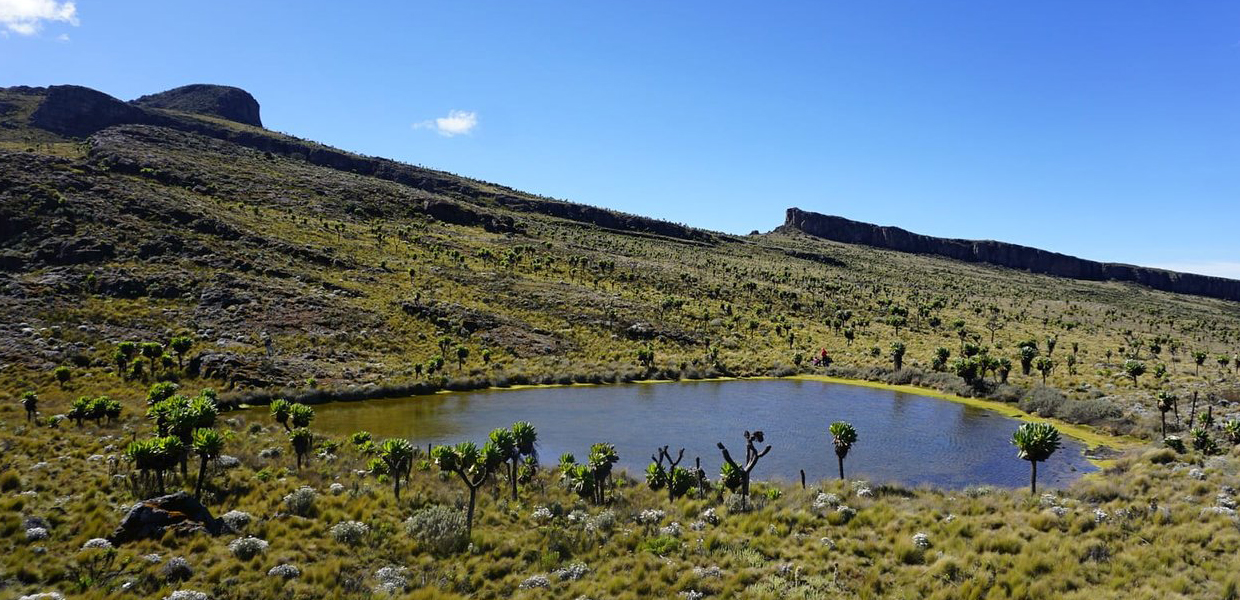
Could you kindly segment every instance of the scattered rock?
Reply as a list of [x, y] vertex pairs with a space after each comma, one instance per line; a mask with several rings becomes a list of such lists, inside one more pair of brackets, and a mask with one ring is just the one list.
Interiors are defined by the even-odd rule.
[[182, 491], [136, 503], [129, 511], [118, 527], [108, 538], [111, 543], [118, 545], [141, 539], [159, 539], [169, 528], [184, 533], [204, 531], [212, 535], [218, 535], [224, 531], [226, 525], [221, 521], [212, 517], [208, 509], [186, 492]]

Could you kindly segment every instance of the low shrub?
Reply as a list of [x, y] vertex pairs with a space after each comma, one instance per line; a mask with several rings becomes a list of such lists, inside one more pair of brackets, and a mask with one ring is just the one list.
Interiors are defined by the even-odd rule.
[[1029, 392], [1019, 403], [1019, 409], [1029, 413], [1034, 413], [1043, 417], [1056, 417], [1067, 399], [1056, 389], [1044, 386], [1038, 386]]
[[466, 518], [462, 512], [445, 506], [435, 505], [415, 511], [405, 522], [406, 531], [427, 549], [436, 554], [444, 555], [460, 551], [467, 545]]
[[287, 495], [283, 498], [283, 502], [287, 510], [292, 514], [305, 517], [312, 515], [315, 509], [317, 493], [313, 488], [306, 487], [302, 487]]

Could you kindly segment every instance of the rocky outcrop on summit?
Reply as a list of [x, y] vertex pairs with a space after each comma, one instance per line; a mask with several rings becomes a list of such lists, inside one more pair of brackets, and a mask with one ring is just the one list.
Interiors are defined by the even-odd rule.
[[254, 97], [243, 89], [227, 86], [204, 84], [192, 84], [159, 93], [143, 96], [133, 101], [134, 105], [145, 107], [173, 110], [217, 117], [257, 127], [262, 127], [259, 104]]
[[917, 234], [895, 227], [879, 226], [789, 207], [782, 230], [803, 232], [812, 236], [834, 241], [912, 253], [934, 255], [969, 262], [983, 263], [1065, 278], [1100, 281], [1110, 280], [1135, 283], [1159, 290], [1236, 301], [1240, 301], [1240, 280], [1235, 280], [1124, 264], [1097, 262], [1030, 247], [996, 241], [941, 238]]
[[84, 138], [104, 128], [120, 124], [141, 124], [164, 125], [167, 120], [158, 115], [151, 114], [141, 108], [133, 106], [104, 93], [85, 87], [72, 85], [48, 86], [41, 102], [29, 119], [33, 126], [67, 137]]

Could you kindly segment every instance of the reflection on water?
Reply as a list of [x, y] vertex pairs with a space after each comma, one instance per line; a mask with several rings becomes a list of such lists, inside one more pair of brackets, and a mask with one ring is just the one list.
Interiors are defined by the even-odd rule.
[[[717, 472], [722, 459], [714, 444], [722, 440], [734, 454], [743, 452], [742, 430], [761, 429], [774, 448], [755, 469], [755, 478], [796, 480], [802, 468], [810, 481], [836, 476], [835, 460], [827, 427], [832, 420], [847, 420], [857, 427], [860, 439], [846, 460], [846, 475], [873, 481], [955, 488], [984, 484], [1016, 487], [1028, 484], [1028, 463], [1018, 459], [1009, 438], [1020, 422], [988, 411], [930, 397], [866, 387], [797, 380], [762, 380], [754, 381], [697, 382], [481, 391], [317, 406], [315, 428], [340, 436], [366, 429], [379, 438], [403, 436], [422, 446], [468, 440], [484, 442], [489, 431], [521, 419], [532, 422], [539, 431], [539, 451], [544, 463], [554, 463], [564, 451], [583, 458], [590, 443], [614, 442], [620, 455], [620, 466], [639, 474], [658, 446], [685, 447], [686, 465], [698, 456], [712, 478]], [[1067, 437], [1063, 448], [1039, 467], [1039, 482], [1047, 487], [1064, 485], [1093, 467], [1083, 457], [1081, 444]]]

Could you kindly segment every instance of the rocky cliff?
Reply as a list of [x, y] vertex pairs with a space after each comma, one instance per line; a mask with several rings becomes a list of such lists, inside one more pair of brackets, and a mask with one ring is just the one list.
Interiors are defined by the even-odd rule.
[[134, 105], [145, 107], [166, 109], [217, 117], [257, 127], [262, 127], [259, 104], [251, 94], [239, 88], [227, 86], [204, 84], [192, 84], [155, 94], [143, 96], [133, 101]]
[[911, 253], [933, 255], [969, 262], [983, 263], [1060, 277], [1099, 281], [1111, 280], [1135, 283], [1163, 291], [1240, 301], [1240, 281], [1236, 280], [1123, 264], [1092, 261], [1030, 247], [996, 241], [941, 238], [917, 234], [896, 227], [880, 226], [789, 207], [782, 230], [797, 231], [828, 240]]

